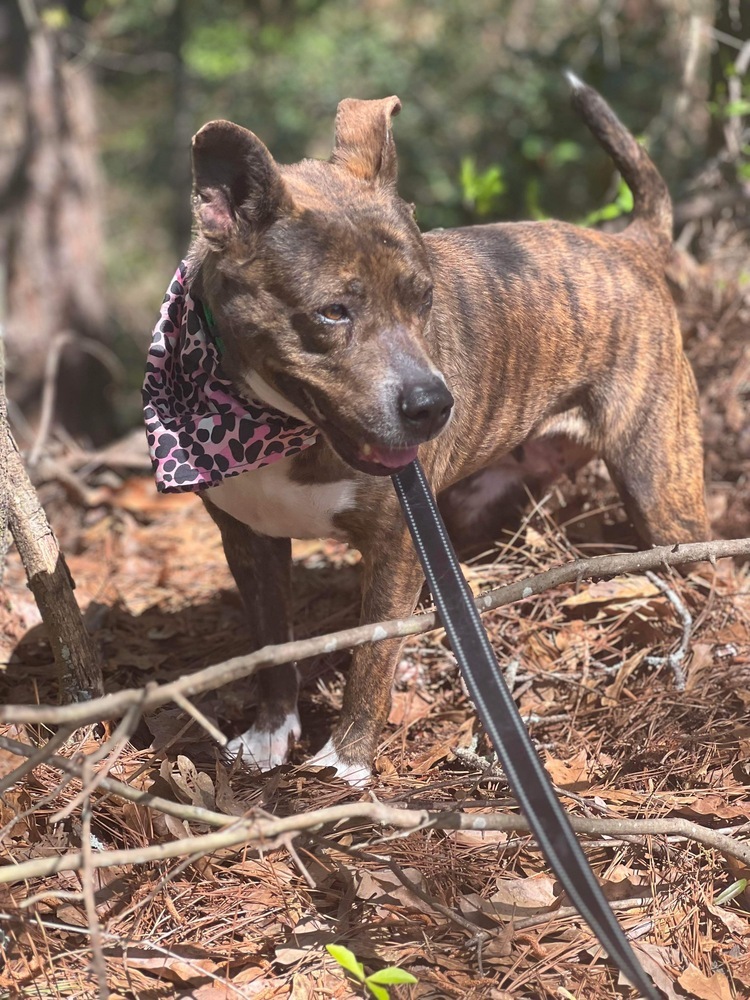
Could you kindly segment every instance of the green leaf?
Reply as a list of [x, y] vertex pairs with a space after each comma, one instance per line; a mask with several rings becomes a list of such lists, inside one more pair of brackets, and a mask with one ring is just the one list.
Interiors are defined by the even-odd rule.
[[365, 980], [365, 984], [376, 1000], [390, 1000], [389, 994], [388, 990], [383, 987], [373, 983], [369, 980]]
[[230, 19], [219, 19], [197, 27], [192, 31], [183, 48], [183, 54], [187, 67], [199, 77], [211, 82], [219, 82], [248, 71], [253, 63], [252, 41], [241, 25]]
[[628, 213], [632, 211], [634, 206], [634, 198], [631, 190], [625, 181], [621, 178], [616, 198], [616, 203], [621, 209], [623, 213]]
[[357, 960], [356, 955], [349, 949], [341, 945], [330, 944], [325, 946], [328, 952], [338, 963], [343, 968], [359, 981], [364, 983], [365, 977], [365, 973], [363, 964]]
[[419, 981], [412, 974], [403, 969], [396, 967], [388, 967], [377, 971], [368, 977], [366, 981], [369, 987], [372, 982], [384, 985], [411, 984], [415, 984]]
[[550, 160], [553, 166], [558, 166], [578, 161], [582, 159], [583, 153], [582, 147], [576, 142], [568, 140], [562, 140], [555, 145], [552, 150], [550, 156]]
[[481, 217], [490, 214], [496, 206], [499, 197], [505, 190], [505, 184], [500, 166], [495, 165], [480, 174], [477, 170], [475, 161], [470, 157], [466, 157], [461, 160], [460, 183], [464, 201], [469, 207], [473, 207]]
[[750, 100], [744, 99], [740, 99], [727, 103], [723, 111], [725, 117], [738, 117], [750, 114]]
[[40, 17], [45, 26], [52, 31], [61, 30], [68, 27], [70, 20], [68, 12], [62, 5], [53, 5], [41, 11]]
[[729, 902], [737, 896], [744, 892], [748, 885], [748, 879], [743, 878], [736, 881], [729, 886], [718, 895], [714, 901], [714, 905], [722, 905]]
[[365, 982], [364, 966], [356, 958], [355, 954], [349, 949], [342, 945], [328, 944], [325, 948], [331, 956], [338, 964], [360, 982]]

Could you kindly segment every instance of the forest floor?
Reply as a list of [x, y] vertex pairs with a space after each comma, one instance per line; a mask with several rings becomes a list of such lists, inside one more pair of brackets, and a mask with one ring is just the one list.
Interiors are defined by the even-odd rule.
[[[110, 998], [340, 998], [364, 995], [325, 952], [326, 943], [346, 944], [370, 971], [391, 964], [407, 969], [419, 982], [390, 989], [402, 997], [572, 997], [585, 1000], [632, 996], [551, 877], [533, 840], [521, 833], [421, 829], [405, 836], [357, 820], [254, 849], [226, 847], [207, 856], [97, 869], [92, 875]], [[562, 586], [484, 616], [503, 668], [517, 660], [513, 691], [551, 777], [573, 816], [686, 818], [743, 837], [750, 831], [750, 566], [725, 560], [667, 580], [694, 618], [682, 692], [668, 663], [648, 663], [677, 649], [684, 629], [674, 601], [646, 577], [632, 576], [597, 584]], [[517, 811], [502, 777], [461, 750], [487, 751], [441, 631], [406, 641], [373, 785], [365, 794], [299, 765], [324, 742], [340, 704], [348, 654], [328, 655], [301, 663], [303, 738], [289, 764], [263, 776], [225, 767], [204, 731], [174, 705], [145, 717], [117, 758], [106, 761], [112, 776], [159, 795], [232, 814], [285, 814], [359, 800], [477, 813]], [[242, 610], [223, 557], [217, 530], [193, 496], [157, 497], [149, 478], [101, 479], [87, 505], [52, 482], [42, 492], [77, 587], [78, 602], [104, 653], [107, 691], [162, 682], [247, 651]], [[666, 996], [724, 1000], [750, 996], [750, 891], [748, 866], [726, 854], [679, 837], [587, 838], [586, 852], [647, 970]], [[719, 537], [750, 536], [749, 299], [739, 291], [699, 297], [692, 284], [681, 305], [685, 337], [700, 385], [706, 439], [710, 514]], [[91, 926], [79, 871], [0, 885], [0, 997], [99, 997], [91, 971]], [[596, 462], [550, 493], [466, 570], [475, 592], [495, 587], [571, 559], [636, 544], [605, 472]], [[78, 849], [84, 822], [76, 797], [82, 786], [43, 762], [5, 791], [0, 801], [0, 856], [4, 866]], [[13, 703], [56, 704], [57, 690], [49, 645], [15, 553], [9, 554], [0, 614], [0, 697]], [[295, 620], [298, 637], [330, 632], [357, 623], [358, 556], [338, 543], [304, 542], [294, 545]], [[91, 834], [95, 850], [138, 848], [209, 830], [97, 790], [92, 795]], [[252, 700], [252, 684], [222, 688], [195, 703], [225, 728], [239, 723]], [[96, 749], [102, 736], [97, 727], [77, 733], [58, 752], [68, 757]], [[49, 736], [19, 725], [2, 727], [1, 734], [29, 743]], [[0, 750], [0, 781], [20, 760]]]

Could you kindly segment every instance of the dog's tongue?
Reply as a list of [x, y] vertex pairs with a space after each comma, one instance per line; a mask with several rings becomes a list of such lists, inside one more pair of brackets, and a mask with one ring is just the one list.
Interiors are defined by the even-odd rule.
[[415, 446], [403, 449], [388, 449], [377, 446], [365, 445], [360, 449], [360, 457], [363, 461], [387, 468], [400, 469], [411, 463], [417, 456], [419, 449]]

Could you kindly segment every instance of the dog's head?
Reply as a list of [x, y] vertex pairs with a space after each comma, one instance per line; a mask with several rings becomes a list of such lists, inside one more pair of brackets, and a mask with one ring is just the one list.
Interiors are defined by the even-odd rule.
[[425, 336], [432, 305], [432, 281], [427, 257], [411, 208], [396, 194], [397, 163], [390, 118], [401, 109], [397, 97], [376, 101], [344, 100], [338, 107], [334, 152], [328, 162], [306, 160], [291, 166], [279, 166], [256, 135], [228, 121], [206, 124], [193, 139], [194, 209], [197, 232], [190, 260], [224, 343], [223, 368], [238, 390], [317, 425], [343, 460], [363, 471], [384, 475], [406, 465], [416, 456], [416, 446], [436, 436], [448, 421], [454, 399], [427, 354]]

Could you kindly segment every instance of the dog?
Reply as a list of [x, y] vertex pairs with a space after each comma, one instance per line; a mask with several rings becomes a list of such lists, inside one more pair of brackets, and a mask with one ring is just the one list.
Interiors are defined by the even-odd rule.
[[[280, 166], [255, 134], [229, 121], [211, 121], [193, 137], [193, 206], [196, 232], [181, 276], [216, 344], [229, 395], [263, 424], [263, 462], [248, 465], [243, 442], [236, 447], [240, 466], [225, 472], [197, 446], [208, 477], [199, 484], [206, 507], [220, 529], [224, 551], [242, 598], [256, 648], [290, 639], [291, 538], [334, 537], [362, 552], [362, 623], [408, 616], [414, 609], [424, 582], [389, 477], [419, 455], [435, 493], [494, 468], [523, 443], [562, 434], [603, 457], [634, 525], [648, 545], [704, 540], [709, 534], [704, 497], [702, 446], [696, 387], [663, 271], [672, 246], [672, 210], [668, 190], [656, 167], [598, 93], [572, 77], [572, 103], [633, 191], [634, 207], [628, 228], [614, 235], [555, 221], [491, 224], [421, 233], [412, 208], [397, 194], [397, 159], [390, 120], [400, 111], [399, 99], [341, 101], [331, 159]], [[366, 784], [388, 711], [400, 640], [392, 639], [354, 650], [338, 725], [311, 763], [331, 767], [351, 784]], [[264, 770], [286, 761], [290, 739], [300, 737], [297, 670], [291, 663], [258, 674], [260, 702], [254, 722], [228, 748]]]

